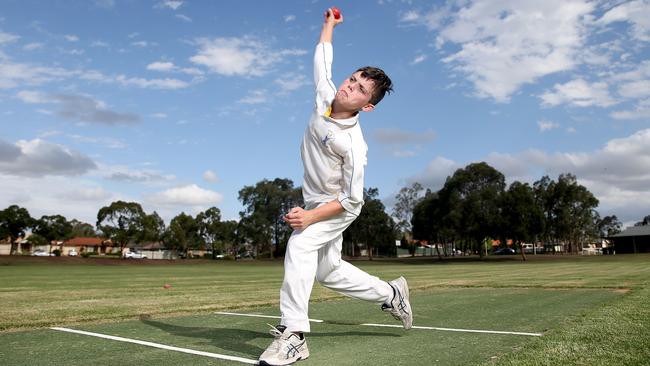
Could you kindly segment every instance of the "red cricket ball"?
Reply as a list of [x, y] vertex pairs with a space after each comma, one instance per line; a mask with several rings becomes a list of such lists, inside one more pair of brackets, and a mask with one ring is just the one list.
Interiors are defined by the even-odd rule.
[[[332, 14], [333, 14], [335, 19], [340, 19], [341, 17], [341, 13], [339, 9], [337, 7], [333, 6], [334, 7], [331, 7]], [[327, 18], [329, 16], [329, 12], [328, 14], [327, 10], [325, 14]]]

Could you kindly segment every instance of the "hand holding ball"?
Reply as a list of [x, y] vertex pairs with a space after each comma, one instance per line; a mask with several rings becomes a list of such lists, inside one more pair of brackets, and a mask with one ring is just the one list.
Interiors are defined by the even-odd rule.
[[334, 17], [334, 19], [338, 19], [337, 20], [341, 18], [341, 14], [340, 10], [336, 7], [332, 7], [325, 12], [325, 16], [326, 18], [329, 17], [329, 10], [331, 10], [331, 12]]

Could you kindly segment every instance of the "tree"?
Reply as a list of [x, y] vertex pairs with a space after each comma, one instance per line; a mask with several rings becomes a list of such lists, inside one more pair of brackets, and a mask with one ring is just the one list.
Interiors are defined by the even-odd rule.
[[230, 248], [234, 248], [236, 253], [238, 248], [237, 247], [240, 241], [239, 238], [239, 231], [238, 233], [239, 223], [234, 220], [228, 220], [220, 222], [219, 229], [220, 233], [219, 236], [223, 241], [224, 249], [227, 250]]
[[596, 224], [599, 234], [601, 238], [609, 237], [617, 234], [621, 232], [622, 224], [618, 219], [616, 215], [606, 216], [604, 218], [597, 220], [597, 224]]
[[558, 181], [552, 188], [553, 206], [552, 211], [555, 234], [558, 238], [569, 245], [569, 252], [576, 253], [580, 250], [583, 243], [586, 238], [597, 236], [597, 230], [594, 224], [596, 214], [595, 209], [598, 205], [598, 200], [583, 186], [578, 184], [575, 176], [571, 174], [560, 174]]
[[291, 208], [303, 205], [301, 190], [293, 187], [293, 182], [289, 179], [276, 178], [272, 181], [262, 180], [254, 186], [246, 186], [239, 191], [239, 199], [244, 206], [244, 211], [240, 212], [241, 220], [240, 231], [244, 239], [256, 246], [260, 247], [258, 251], [262, 253], [268, 253], [272, 256], [274, 251], [270, 245], [275, 244], [275, 255], [284, 255], [286, 243], [293, 230], [281, 219]]
[[163, 220], [155, 210], [152, 214], [143, 216], [140, 227], [141, 228], [140, 232], [136, 234], [136, 240], [139, 242], [161, 242], [165, 231], [165, 225]]
[[221, 224], [221, 213], [219, 209], [215, 207], [212, 207], [207, 210], [198, 214], [196, 218], [196, 222], [198, 226], [198, 233], [205, 243], [210, 246], [212, 253], [212, 258], [215, 258], [218, 245], [223, 243]]
[[35, 221], [33, 233], [41, 236], [46, 239], [48, 243], [55, 240], [65, 240], [71, 238], [72, 228], [72, 224], [66, 220], [65, 216], [59, 215], [52, 215], [48, 216], [44, 215], [39, 219]]
[[171, 220], [167, 233], [168, 242], [174, 248], [184, 252], [187, 258], [189, 249], [197, 248], [201, 242], [199, 234], [199, 227], [195, 219], [191, 215], [187, 215], [183, 212], [182, 212]]
[[388, 255], [395, 255], [395, 239], [397, 238], [394, 221], [385, 211], [385, 207], [382, 202], [378, 198], [378, 188], [368, 188], [364, 190], [364, 204], [359, 216], [344, 233], [344, 240], [354, 244], [358, 243], [362, 243], [366, 244], [369, 259], [372, 259], [372, 254], [373, 248], [381, 249]]
[[647, 215], [640, 221], [634, 224], [634, 226], [643, 226], [650, 225], [650, 215]]
[[543, 216], [541, 239], [542, 239], [546, 252], [550, 249], [555, 253], [555, 246], [553, 241], [556, 239], [553, 214], [554, 201], [552, 193], [555, 182], [545, 175], [533, 184], [533, 189], [536, 205], [541, 211]]
[[71, 227], [70, 238], [78, 237], [93, 237], [97, 235], [97, 234], [93, 225], [74, 219], [70, 221]]
[[25, 237], [25, 231], [33, 225], [34, 220], [30, 215], [27, 209], [14, 205], [12, 205], [4, 210], [0, 211], [0, 238], [9, 238], [11, 244], [10, 255], [15, 254], [16, 250], [15, 242], [20, 237]]
[[502, 224], [500, 231], [504, 238], [513, 239], [513, 243], [518, 244], [524, 262], [526, 259], [522, 244], [526, 242], [532, 242], [536, 246], [536, 239], [543, 231], [543, 213], [540, 207], [536, 205], [535, 196], [533, 190], [528, 184], [515, 181], [510, 186], [508, 190], [501, 195], [500, 203]]
[[408, 236], [412, 236], [412, 227], [411, 222], [415, 206], [422, 200], [421, 193], [423, 189], [422, 185], [416, 182], [409, 187], [404, 187], [400, 189], [399, 193], [395, 196], [396, 202], [393, 208], [393, 215], [397, 220], [397, 229]]
[[142, 229], [142, 225], [145, 214], [139, 203], [133, 202], [116, 201], [107, 206], [101, 208], [98, 213], [96, 227], [108, 238], [114, 243], [118, 243], [122, 252], [126, 245], [130, 242], [141, 236]]
[[482, 248], [486, 238], [495, 237], [498, 233], [498, 222], [499, 212], [498, 201], [505, 188], [505, 177], [498, 171], [484, 162], [470, 164], [462, 169], [458, 169], [445, 183], [440, 195], [445, 207], [450, 208], [446, 214], [449, 222], [456, 225], [455, 232], [470, 242], [480, 255], [484, 255]]

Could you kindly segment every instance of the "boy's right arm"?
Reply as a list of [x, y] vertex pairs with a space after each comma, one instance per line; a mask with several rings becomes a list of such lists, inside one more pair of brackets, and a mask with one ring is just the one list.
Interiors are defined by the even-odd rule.
[[341, 15], [339, 19], [336, 19], [333, 14], [331, 8], [327, 10], [328, 17], [326, 15], [321, 34], [320, 43], [332, 43], [333, 31], [334, 27], [339, 24], [343, 22], [343, 16]]
[[314, 83], [316, 90], [316, 107], [319, 114], [325, 113], [336, 93], [336, 88], [331, 79], [332, 78], [331, 67], [333, 58], [332, 41], [333, 30], [335, 26], [343, 22], [343, 18], [335, 19], [330, 9], [328, 9], [328, 15], [324, 21], [319, 43], [316, 47], [314, 58]]

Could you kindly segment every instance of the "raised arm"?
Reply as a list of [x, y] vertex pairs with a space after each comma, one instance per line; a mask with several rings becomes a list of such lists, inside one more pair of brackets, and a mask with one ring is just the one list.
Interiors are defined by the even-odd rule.
[[328, 9], [327, 14], [330, 16], [325, 16], [320, 41], [316, 47], [314, 55], [314, 83], [316, 91], [316, 101], [315, 106], [319, 114], [324, 114], [327, 110], [335, 96], [337, 89], [331, 79], [332, 75], [331, 70], [333, 58], [332, 36], [334, 27], [344, 21], [342, 15], [337, 19], [333, 16], [332, 9]]
[[342, 14], [338, 19], [334, 17], [331, 7], [327, 11], [323, 25], [320, 38], [320, 43], [332, 43], [333, 31], [334, 27], [339, 24], [343, 22], [343, 18]]

